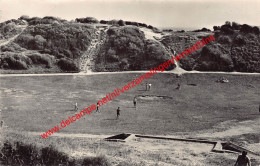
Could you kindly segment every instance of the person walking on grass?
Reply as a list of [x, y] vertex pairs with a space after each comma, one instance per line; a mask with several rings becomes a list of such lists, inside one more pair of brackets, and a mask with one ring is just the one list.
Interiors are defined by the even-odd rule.
[[247, 152], [243, 151], [242, 154], [243, 155], [239, 155], [236, 162], [234, 166], [251, 166], [251, 163], [249, 157], [247, 156]]
[[120, 107], [118, 107], [117, 111], [116, 109], [117, 113], [117, 119], [118, 119], [120, 115], [120, 110], [121, 112]]
[[179, 90], [181, 89], [181, 87], [179, 83], [178, 84], [178, 85], [176, 89]]
[[99, 103], [97, 103], [97, 107], [96, 112], [99, 112]]

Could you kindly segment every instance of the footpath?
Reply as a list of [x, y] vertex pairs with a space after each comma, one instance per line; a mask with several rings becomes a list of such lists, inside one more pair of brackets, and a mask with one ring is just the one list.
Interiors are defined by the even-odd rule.
[[100, 50], [102, 45], [103, 45], [106, 40], [106, 30], [103, 28], [97, 28], [97, 30], [96, 32], [92, 34], [92, 40], [88, 49], [83, 54], [83, 55], [80, 60], [80, 70], [81, 72], [90, 73], [93, 71], [91, 70], [94, 65], [94, 59], [98, 54]]

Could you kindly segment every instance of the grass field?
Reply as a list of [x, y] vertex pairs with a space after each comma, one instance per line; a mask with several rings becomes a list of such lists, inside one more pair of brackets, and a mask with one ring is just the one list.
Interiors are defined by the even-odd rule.
[[[259, 114], [258, 110], [260, 99], [260, 76], [256, 75], [234, 75], [212, 74], [185, 74], [178, 79], [175, 74], [164, 73], [153, 76], [100, 108], [101, 113], [92, 112], [92, 114], [78, 120], [58, 133], [71, 134], [87, 134], [108, 135], [124, 133], [149, 134], [152, 135], [168, 135], [209, 138], [219, 140], [229, 140], [253, 148], [256, 152], [260, 152], [256, 146], [260, 147], [259, 140]], [[2, 117], [8, 130], [23, 135], [29, 132], [44, 132], [55, 126], [70, 116], [76, 114], [73, 110], [75, 102], [77, 102], [80, 110], [93, 104], [115, 89], [122, 87], [143, 74], [113, 74], [78, 76], [45, 76], [11, 77], [1, 77], [0, 98], [0, 108], [2, 111]], [[166, 164], [181, 165], [204, 165], [201, 163], [211, 163], [211, 165], [220, 165], [219, 160], [223, 160], [227, 163], [232, 164], [235, 155], [229, 155], [228, 157], [222, 154], [205, 156], [206, 152], [200, 150], [197, 158], [195, 152], [191, 153], [189, 149], [177, 150], [185, 145], [180, 144], [175, 146], [179, 160], [171, 156], [169, 160], [163, 157], [151, 157], [151, 156], [160, 154], [164, 148], [159, 149], [155, 155], [153, 150], [148, 149], [142, 150], [139, 163], [145, 158], [146, 159], [154, 164], [162, 165]], [[51, 137], [47, 139], [43, 140], [40, 135], [28, 136], [25, 137], [32, 142], [42, 144], [54, 143], [63, 150], [67, 149], [82, 149], [82, 144], [88, 144], [84, 147], [92, 145], [92, 139], [68, 138]], [[115, 163], [127, 162], [124, 158], [131, 158], [130, 154], [138, 155], [133, 149], [128, 147], [129, 152], [122, 152], [124, 156], [119, 155], [121, 145], [103, 142], [99, 147], [105, 154], [114, 156], [113, 161]], [[218, 83], [215, 81], [222, 76], [226, 77], [230, 83]], [[116, 121], [116, 110], [118, 106], [122, 109], [120, 118]], [[145, 83], [151, 83], [152, 87], [150, 91], [145, 91]], [[139, 96], [137, 100], [137, 110], [133, 106], [133, 100], [134, 96]], [[237, 128], [247, 130], [243, 132], [231, 132]], [[97, 150], [88, 147], [89, 151], [96, 155]], [[180, 90], [175, 89], [178, 83], [182, 84]], [[155, 96], [167, 96], [168, 98], [158, 98]], [[154, 97], [140, 97], [145, 95]], [[109, 151], [114, 146], [114, 150]], [[169, 149], [163, 152], [169, 152]], [[75, 151], [69, 154], [77, 153]], [[216, 132], [216, 136], [212, 137]]]

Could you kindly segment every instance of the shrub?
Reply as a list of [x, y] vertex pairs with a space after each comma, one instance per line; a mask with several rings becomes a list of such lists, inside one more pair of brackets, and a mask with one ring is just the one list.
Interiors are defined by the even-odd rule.
[[99, 22], [102, 24], [107, 24], [108, 21], [102, 20]]
[[7, 33], [13, 31], [14, 28], [15, 30], [15, 23], [11, 22], [12, 23], [9, 23], [2, 27], [2, 29], [3, 33]]
[[260, 31], [258, 27], [254, 26], [252, 29], [252, 32], [258, 35], [259, 35]]
[[32, 17], [34, 18], [29, 19], [29, 23], [28, 21], [29, 25], [34, 25], [42, 23], [41, 22], [41, 18], [37, 17]]
[[34, 42], [33, 40], [34, 43], [32, 43], [36, 46], [33, 46], [37, 49], [43, 49], [46, 43], [46, 39], [45, 39], [40, 35], [36, 35], [34, 38]]
[[246, 42], [245, 38], [241, 35], [237, 35], [234, 40], [234, 43], [240, 46], [243, 45], [247, 44], [246, 43]]
[[228, 36], [221, 36], [218, 38], [218, 42], [224, 44], [230, 44], [232, 41], [230, 37]]
[[61, 165], [66, 166], [71, 165], [75, 165], [74, 161], [69, 160], [69, 157], [65, 153], [57, 151], [54, 147], [51, 146], [40, 149], [33, 145], [28, 145], [21, 142], [14, 142], [12, 145], [10, 142], [6, 141], [0, 151], [0, 160], [1, 164], [5, 165], [9, 165], [30, 166], [36, 166], [34, 165], [42, 166]]
[[111, 165], [105, 156], [97, 156], [99, 157], [94, 157], [84, 158], [82, 164], [84, 166], [111, 166]]
[[22, 17], [21, 15], [19, 19], [28, 21], [30, 18], [28, 15], [22, 15]]
[[4, 142], [3, 146], [0, 152], [0, 159], [1, 163], [6, 165], [10, 165], [13, 163], [11, 162], [15, 160], [13, 158], [14, 154], [14, 150], [12, 144], [9, 142]]
[[231, 35], [235, 32], [234, 31], [230, 25], [222, 25], [221, 28], [221, 32], [224, 32], [224, 34]]
[[116, 55], [116, 51], [114, 49], [110, 48], [109, 49], [107, 52], [107, 61], [110, 62], [118, 62], [119, 61], [119, 57]]
[[51, 147], [46, 147], [41, 149], [41, 154], [42, 164], [45, 165], [68, 165], [69, 158], [65, 153], [57, 151], [54, 147], [50, 146]]
[[147, 24], [143, 23], [139, 23], [139, 26], [142, 27], [148, 27]]
[[195, 32], [210, 32], [211, 30], [204, 27], [204, 28], [192, 31]]
[[216, 31], [221, 29], [220, 26], [213, 26], [214, 31]]
[[245, 33], [249, 33], [253, 31], [253, 28], [250, 26], [246, 24], [243, 24], [241, 27], [240, 31]]
[[116, 20], [114, 19], [109, 21], [108, 20], [107, 24], [112, 25], [119, 25], [119, 20]]
[[6, 69], [23, 70], [28, 69], [32, 62], [31, 61], [28, 57], [21, 55], [13, 53], [5, 52], [3, 56], [1, 58], [2, 63], [0, 64], [0, 68]]
[[22, 52], [27, 50], [21, 47], [17, 44], [13, 42], [12, 42], [8, 44], [3, 46], [0, 48], [2, 52], [15, 52], [17, 53]]
[[231, 58], [228, 54], [224, 54], [221, 49], [218, 45], [209, 45], [205, 47], [204, 46], [201, 52], [201, 55], [198, 60], [199, 64], [197, 65], [197, 69], [201, 70], [220, 71], [232, 71], [234, 67], [233, 62]]
[[75, 63], [71, 60], [66, 59], [62, 58], [64, 59], [60, 59], [57, 64], [61, 70], [66, 71], [79, 71], [79, 70]]
[[131, 22], [129, 21], [125, 21], [126, 26], [127, 25], [131, 25]]
[[99, 22], [96, 18], [92, 17], [88, 17], [84, 18], [76, 18], [76, 22], [85, 23], [99, 23]]
[[139, 26], [139, 23], [137, 22], [132, 22], [132, 25], [137, 26]]
[[125, 22], [123, 20], [119, 20], [118, 23], [119, 26], [125, 26]]
[[32, 50], [34, 46], [33, 42], [34, 44], [34, 37], [30, 34], [20, 34], [22, 35], [18, 35], [20, 36], [16, 38], [15, 42], [16, 42], [22, 47], [24, 47], [29, 49], [31, 48]]
[[42, 64], [46, 65], [47, 68], [51, 68], [52, 60], [50, 57], [50, 55], [46, 54], [39, 54], [35, 53], [35, 54], [28, 55], [28, 57], [32, 60], [33, 64]]
[[149, 25], [148, 27], [149, 29], [153, 29], [153, 26]]
[[232, 22], [232, 29], [237, 30], [239, 30], [241, 27], [241, 25], [235, 22]]

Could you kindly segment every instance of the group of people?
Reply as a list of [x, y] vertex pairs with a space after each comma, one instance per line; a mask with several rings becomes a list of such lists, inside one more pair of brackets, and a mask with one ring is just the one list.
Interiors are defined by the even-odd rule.
[[[121, 112], [120, 107], [118, 107], [116, 111], [117, 113], [117, 119], [118, 119], [120, 115], [120, 110]], [[133, 103], [136, 110], [136, 108], [137, 98], [135, 97], [134, 96]], [[75, 103], [74, 108], [75, 111], [78, 111], [78, 107], [77, 103]], [[100, 112], [99, 108], [99, 104], [97, 102], [96, 111], [96, 112]]]
[[[150, 91], [151, 89], [152, 84], [151, 83], [147, 84], [149, 83], [146, 83], [146, 91]], [[118, 119], [120, 115], [120, 110], [121, 112], [120, 107], [118, 107], [116, 111], [117, 115], [117, 119]], [[135, 108], [136, 110], [137, 99], [138, 98], [134, 97], [133, 102]], [[77, 111], [78, 111], [78, 106], [76, 102], [75, 105], [74, 110]], [[100, 112], [99, 108], [99, 104], [97, 102], [97, 107], [96, 112]], [[176, 89], [180, 90], [180, 85], [179, 83]]]

